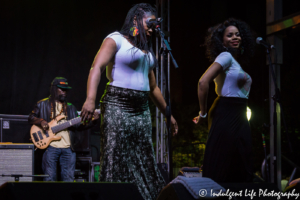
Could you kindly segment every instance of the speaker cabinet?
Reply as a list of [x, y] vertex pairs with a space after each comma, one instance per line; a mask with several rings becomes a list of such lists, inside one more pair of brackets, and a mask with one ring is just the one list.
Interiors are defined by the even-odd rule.
[[[2, 177], [2, 174], [7, 175], [17, 174], [28, 175], [33, 175], [34, 173], [34, 145], [32, 144], [8, 144], [0, 143], [0, 185], [1, 185], [6, 182], [11, 181], [15, 181], [14, 177]], [[34, 180], [30, 177], [20, 177], [20, 181], [31, 181]]]
[[[265, 197], [262, 193], [260, 196], [260, 191], [265, 191], [268, 193], [276, 192], [280, 192], [280, 191], [274, 183], [268, 183], [263, 182], [259, 183], [219, 183], [219, 184], [231, 193], [240, 194], [240, 190], [241, 192], [241, 196], [232, 197], [231, 199], [246, 200], [252, 200], [267, 199], [278, 200], [277, 196], [275, 195], [265, 195]], [[193, 200], [195, 199], [185, 187], [183, 184], [179, 183], [171, 183], [173, 184], [168, 184], [160, 193], [157, 199], [158, 200]], [[224, 200], [228, 200], [230, 196], [222, 196], [217, 198], [217, 199]], [[280, 200], [287, 199], [283, 196], [281, 196]], [[208, 192], [210, 191], [205, 191]], [[201, 200], [200, 196], [199, 197]]]
[[75, 181], [78, 182], [92, 182], [92, 157], [76, 157], [75, 175]]
[[99, 122], [92, 127], [86, 130], [78, 131], [77, 130], [74, 139], [73, 147], [77, 155], [84, 156], [91, 156], [93, 157], [93, 161], [98, 161], [94, 159], [98, 159], [99, 161], [98, 154], [100, 158], [99, 152], [100, 142], [100, 126]]
[[24, 143], [30, 143], [30, 130], [31, 126], [28, 122], [28, 115], [14, 115], [0, 114], [0, 126], [1, 124], [0, 133], [0, 142]]
[[89, 130], [84, 130], [80, 131], [76, 130], [75, 133], [73, 141], [73, 145], [74, 151], [75, 151], [77, 155], [84, 156], [89, 156], [91, 155], [90, 140], [90, 130], [88, 129]]
[[91, 134], [90, 139], [91, 151], [92, 161], [95, 162], [100, 162], [100, 144], [101, 140], [100, 135], [100, 130], [98, 131], [92, 131]]

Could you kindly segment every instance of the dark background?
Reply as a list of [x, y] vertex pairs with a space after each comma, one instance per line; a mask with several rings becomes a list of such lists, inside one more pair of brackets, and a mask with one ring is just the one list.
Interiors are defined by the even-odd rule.
[[[50, 84], [54, 77], [59, 76], [66, 77], [73, 88], [69, 93], [68, 98], [80, 111], [86, 97], [86, 85], [90, 67], [97, 52], [104, 38], [110, 33], [120, 29], [130, 8], [141, 1], [133, 0], [122, 1], [118, 0], [103, 1], [99, 0], [50, 0], [41, 1], [35, 0], [2, 0], [0, 4], [0, 109], [0, 114], [11, 114], [28, 115], [36, 102], [49, 96]], [[231, 17], [243, 20], [256, 32], [256, 36], [266, 38], [266, 2], [262, 0], [247, 1], [235, 0], [201, 0], [193, 1], [171, 0], [171, 45], [174, 56], [178, 63], [179, 69], [171, 68], [171, 92], [173, 113], [179, 124], [180, 130], [178, 135], [173, 139], [177, 146], [180, 142], [206, 141], [206, 125], [200, 128], [203, 133], [193, 132], [195, 128], [191, 120], [199, 111], [197, 95], [197, 84], [199, 79], [211, 63], [205, 56], [205, 49], [202, 45], [208, 28]], [[297, 58], [299, 53], [299, 25], [280, 32], [283, 39], [283, 64], [281, 70], [281, 87], [283, 95], [283, 103], [290, 133], [295, 143], [299, 143], [299, 92], [298, 75], [300, 62]], [[268, 78], [268, 68], [266, 61], [265, 49], [261, 46], [257, 46], [255, 56], [247, 66], [243, 66], [244, 70], [250, 74], [253, 80], [249, 101], [249, 106], [252, 110], [251, 124], [255, 154], [255, 166], [258, 171], [263, 158], [263, 151], [261, 143], [261, 133], [265, 133], [268, 139], [268, 130], [262, 128], [262, 123], [269, 123]], [[283, 1], [283, 17], [299, 11], [300, 1]], [[107, 80], [104, 73], [98, 88], [97, 101], [98, 103], [103, 93]], [[212, 83], [209, 95], [209, 105], [211, 105], [216, 95]], [[286, 140], [283, 132], [283, 152], [288, 152], [285, 146]], [[144, 0], [144, 2], [155, 4], [155, 0]]]

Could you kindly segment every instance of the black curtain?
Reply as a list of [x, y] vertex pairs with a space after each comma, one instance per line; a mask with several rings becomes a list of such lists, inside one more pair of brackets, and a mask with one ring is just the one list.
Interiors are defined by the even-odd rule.
[[[121, 29], [127, 13], [132, 5], [140, 2], [135, 0], [125, 1], [121, 1], [113, 0], [109, 1], [93, 0], [89, 1], [75, 0], [48, 0], [44, 1], [32, 0], [5, 0], [0, 3], [0, 74], [0, 114], [17, 114], [26, 115], [30, 113], [35, 103], [40, 100], [49, 96], [50, 82], [57, 76], [67, 77], [69, 84], [74, 88], [69, 92], [68, 101], [74, 104], [80, 111], [86, 97], [86, 85], [90, 67], [97, 52], [104, 38], [110, 33]], [[105, 74], [103, 74], [98, 89], [97, 102], [103, 93], [107, 80]], [[154, 0], [145, 2], [155, 4]]]

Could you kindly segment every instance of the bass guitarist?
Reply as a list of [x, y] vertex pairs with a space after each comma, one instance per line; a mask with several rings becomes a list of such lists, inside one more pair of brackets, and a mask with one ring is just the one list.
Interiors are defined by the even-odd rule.
[[[56, 134], [57, 136], [61, 136], [61, 139], [56, 141], [52, 141], [45, 151], [43, 155], [42, 162], [42, 168], [44, 173], [50, 176], [44, 179], [44, 181], [57, 181], [57, 163], [59, 163], [61, 168], [61, 177], [62, 181], [73, 182], [74, 178], [75, 167], [76, 159], [76, 154], [73, 147], [74, 143], [75, 134], [75, 130], [83, 130], [91, 127], [95, 124], [97, 119], [99, 119], [99, 114], [95, 112], [93, 118], [94, 116], [94, 121], [90, 122], [88, 125], [78, 124], [61, 131]], [[50, 97], [39, 101], [35, 106], [33, 110], [30, 114], [28, 120], [30, 124], [42, 127], [45, 131], [49, 129], [48, 123], [55, 118], [60, 115], [65, 115], [67, 119], [60, 120], [59, 123], [63, 123], [67, 120], [72, 119], [78, 117], [77, 111], [74, 105], [66, 101], [68, 90], [72, 89], [68, 84], [67, 79], [62, 77], [57, 77], [51, 82]]]

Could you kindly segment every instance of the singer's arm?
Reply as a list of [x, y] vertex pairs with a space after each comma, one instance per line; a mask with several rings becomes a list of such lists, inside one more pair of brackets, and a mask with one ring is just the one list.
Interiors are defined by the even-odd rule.
[[[165, 117], [166, 107], [167, 105], [163, 96], [161, 92], [159, 87], [156, 84], [155, 76], [153, 70], [149, 73], [148, 77], [149, 77], [150, 94], [149, 95], [151, 99], [153, 102]], [[176, 121], [174, 117], [172, 116], [171, 115], [171, 119], [172, 131], [173, 135], [176, 135], [178, 131], [178, 126]]]
[[88, 122], [92, 118], [95, 108], [95, 101], [97, 93], [97, 89], [100, 81], [101, 75], [101, 74], [105, 69], [105, 68], [112, 60], [115, 54], [117, 47], [116, 48], [116, 43], [113, 39], [109, 38], [107, 38], [102, 44], [95, 58], [91, 68], [90, 71], [88, 79], [87, 88], [87, 97], [85, 102], [82, 108], [81, 113], [82, 121], [88, 120]]
[[[222, 70], [222, 66], [219, 63], [215, 62], [206, 70], [206, 71], [202, 76], [199, 81], [198, 84], [198, 97], [201, 114], [201, 115], [205, 115], [207, 112], [208, 111], [207, 106], [207, 100], [209, 88], [209, 84], [215, 79]], [[202, 118], [198, 116], [196, 122], [197, 123], [201, 122]]]

